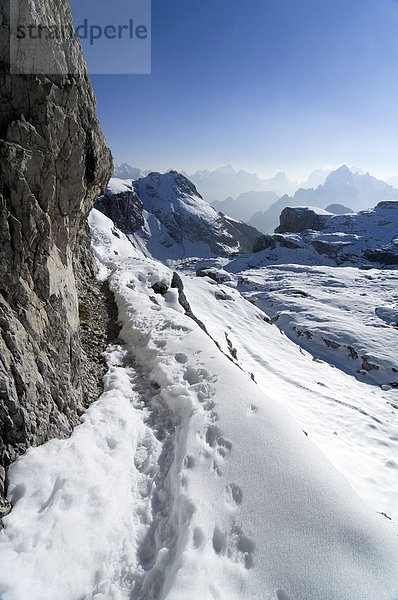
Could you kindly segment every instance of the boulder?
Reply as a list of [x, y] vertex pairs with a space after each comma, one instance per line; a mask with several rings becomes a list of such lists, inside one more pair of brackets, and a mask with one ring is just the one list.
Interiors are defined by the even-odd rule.
[[326, 211], [305, 207], [284, 208], [280, 216], [280, 223], [279, 227], [275, 229], [275, 233], [301, 233], [310, 229], [318, 231], [322, 229], [325, 225], [325, 221], [322, 217], [322, 214], [327, 215]]

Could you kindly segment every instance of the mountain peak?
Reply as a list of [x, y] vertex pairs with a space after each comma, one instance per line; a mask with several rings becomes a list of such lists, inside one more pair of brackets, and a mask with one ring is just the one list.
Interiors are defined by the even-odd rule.
[[125, 162], [120, 164], [115, 164], [113, 174], [113, 178], [124, 179], [138, 179], [144, 176], [144, 172], [140, 169], [132, 166]]
[[226, 175], [231, 175], [236, 173], [235, 169], [229, 164], [228, 165], [217, 168], [216, 171], [218, 173]]

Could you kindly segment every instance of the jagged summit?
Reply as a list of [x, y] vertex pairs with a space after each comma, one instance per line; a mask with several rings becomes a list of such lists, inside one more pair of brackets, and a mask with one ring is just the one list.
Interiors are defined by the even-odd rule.
[[255, 238], [260, 234], [256, 229], [219, 213], [204, 200], [192, 182], [184, 175], [174, 170], [165, 173], [153, 172], [132, 182], [131, 186], [117, 179], [112, 180], [106, 195], [97, 200], [96, 207], [109, 217], [142, 248], [155, 257], [162, 260], [198, 257], [226, 256], [243, 252], [250, 252]]

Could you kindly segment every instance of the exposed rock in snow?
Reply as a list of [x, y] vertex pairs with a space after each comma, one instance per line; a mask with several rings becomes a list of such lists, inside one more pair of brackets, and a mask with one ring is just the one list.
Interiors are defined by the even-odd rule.
[[284, 209], [280, 217], [281, 225], [276, 231], [285, 233], [271, 236], [262, 236], [255, 242], [254, 251], [263, 253], [256, 258], [256, 264], [268, 262], [309, 264], [333, 264], [390, 266], [398, 264], [398, 201], [385, 201], [379, 203], [374, 209], [345, 215], [332, 215], [320, 209], [298, 207]]
[[347, 214], [355, 212], [352, 209], [340, 204], [333, 203], [333, 204], [328, 205], [325, 210], [328, 212], [338, 215], [343, 214]]
[[293, 233], [301, 233], [309, 229], [317, 230], [319, 231], [325, 227], [325, 221], [322, 217], [331, 213], [315, 207], [301, 207], [293, 208], [287, 207], [282, 212], [280, 216], [280, 225], [275, 231], [278, 233], [284, 233], [288, 232]]
[[110, 218], [115, 224], [118, 229], [125, 233], [133, 233], [145, 227], [145, 219], [143, 215], [144, 206], [135, 191], [131, 187], [131, 191], [122, 191], [114, 193], [110, 192], [108, 187], [107, 194], [96, 199], [95, 204], [95, 208]]

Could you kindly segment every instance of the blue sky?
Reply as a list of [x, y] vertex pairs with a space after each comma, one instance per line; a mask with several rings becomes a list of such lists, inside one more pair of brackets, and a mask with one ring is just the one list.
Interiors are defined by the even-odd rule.
[[[92, 80], [98, 103], [98, 115], [116, 162], [128, 162], [142, 168], [163, 169], [174, 168], [191, 172], [199, 168], [214, 168], [228, 163], [267, 176], [280, 169], [295, 177], [302, 177], [315, 168], [338, 165], [345, 162], [384, 177], [398, 175], [398, 2], [394, 0], [218, 0], [152, 0], [152, 73], [148, 75], [93, 75]], [[99, 17], [101, 2], [96, 2]], [[112, 46], [117, 51], [117, 40]]]

